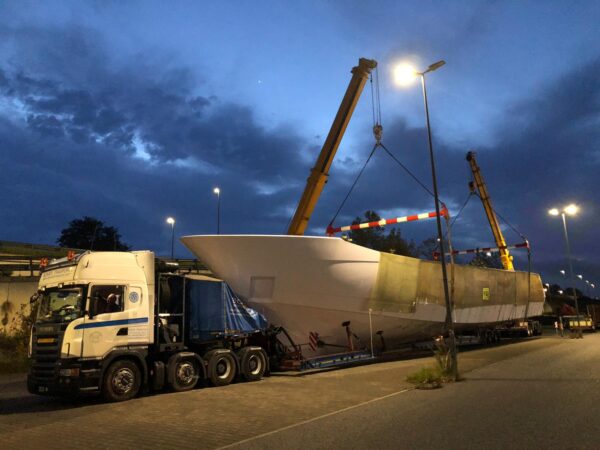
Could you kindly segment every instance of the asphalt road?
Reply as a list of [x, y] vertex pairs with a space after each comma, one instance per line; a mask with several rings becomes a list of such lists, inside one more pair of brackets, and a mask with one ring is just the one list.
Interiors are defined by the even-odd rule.
[[600, 420], [596, 417], [600, 396], [600, 334], [586, 336], [583, 340], [560, 339], [553, 336], [461, 353], [459, 363], [466, 380], [432, 391], [414, 390], [405, 380], [406, 375], [433, 362], [427, 358], [378, 364], [300, 377], [273, 377], [257, 383], [241, 383], [219, 388], [198, 389], [187, 393], [168, 393], [142, 397], [122, 404], [105, 404], [97, 400], [71, 402], [28, 395], [25, 390], [22, 376], [0, 377], [0, 448], [42, 448], [218, 448], [223, 447], [259, 449], [282, 448], [600, 448]]

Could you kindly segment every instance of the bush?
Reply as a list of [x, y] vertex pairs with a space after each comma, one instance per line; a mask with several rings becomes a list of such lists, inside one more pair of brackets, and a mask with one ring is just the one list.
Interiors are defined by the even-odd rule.
[[23, 340], [22, 336], [11, 336], [4, 333], [0, 333], [0, 374], [26, 372], [28, 369], [28, 340]]
[[33, 323], [35, 315], [35, 311], [27, 305], [22, 305], [21, 309], [13, 320], [13, 324], [11, 327], [12, 335], [0, 331], [0, 373], [13, 373], [26, 372], [28, 369], [28, 347], [31, 327]]

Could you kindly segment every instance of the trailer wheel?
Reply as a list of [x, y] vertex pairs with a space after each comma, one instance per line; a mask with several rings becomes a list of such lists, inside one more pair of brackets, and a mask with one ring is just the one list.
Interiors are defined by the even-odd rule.
[[236, 376], [236, 369], [237, 367], [234, 355], [228, 350], [216, 350], [218, 351], [209, 352], [205, 357], [208, 361], [207, 374], [210, 381], [214, 386], [224, 386], [230, 384]]
[[129, 400], [137, 395], [140, 389], [141, 383], [141, 374], [137, 365], [133, 361], [121, 359], [111, 364], [106, 371], [103, 379], [102, 392], [104, 399], [109, 402], [119, 402]]
[[173, 366], [168, 369], [173, 371], [170, 380], [170, 386], [174, 391], [179, 392], [187, 391], [193, 389], [199, 380], [200, 374], [200, 368], [198, 362], [195, 358], [181, 358], [174, 362]]
[[265, 354], [262, 349], [256, 348], [250, 348], [246, 347], [246, 348], [241, 349], [238, 355], [240, 362], [240, 372], [243, 379], [247, 381], [256, 381], [262, 379], [266, 371], [267, 365], [267, 360]]

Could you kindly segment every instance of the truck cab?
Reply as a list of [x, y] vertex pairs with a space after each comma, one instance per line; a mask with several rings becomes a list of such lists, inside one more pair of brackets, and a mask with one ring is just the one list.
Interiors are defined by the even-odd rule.
[[[154, 255], [150, 252], [87, 252], [77, 256], [54, 261], [46, 267], [41, 276], [38, 291], [35, 297], [37, 308], [30, 344], [31, 369], [28, 378], [28, 388], [30, 392], [40, 394], [57, 394], [91, 392], [99, 392], [103, 373], [112, 360], [120, 355], [126, 355], [132, 363], [139, 364], [144, 370], [148, 346], [154, 341]], [[122, 372], [121, 383], [125, 382], [129, 374], [127, 370]]]

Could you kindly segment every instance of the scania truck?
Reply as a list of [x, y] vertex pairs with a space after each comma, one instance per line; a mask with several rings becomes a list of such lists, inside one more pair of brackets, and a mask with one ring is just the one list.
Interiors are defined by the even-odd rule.
[[143, 390], [159, 390], [166, 386], [175, 391], [191, 390], [200, 381], [219, 386], [230, 384], [236, 377], [249, 381], [261, 379], [269, 370], [269, 334], [263, 317], [243, 304], [223, 281], [201, 275], [179, 274], [149, 251], [128, 252], [88, 252], [53, 261], [42, 272], [37, 293], [31, 299], [37, 314], [32, 329], [29, 349], [31, 366], [27, 382], [29, 391], [34, 394], [53, 395], [101, 393], [107, 401], [124, 401], [132, 398]]

